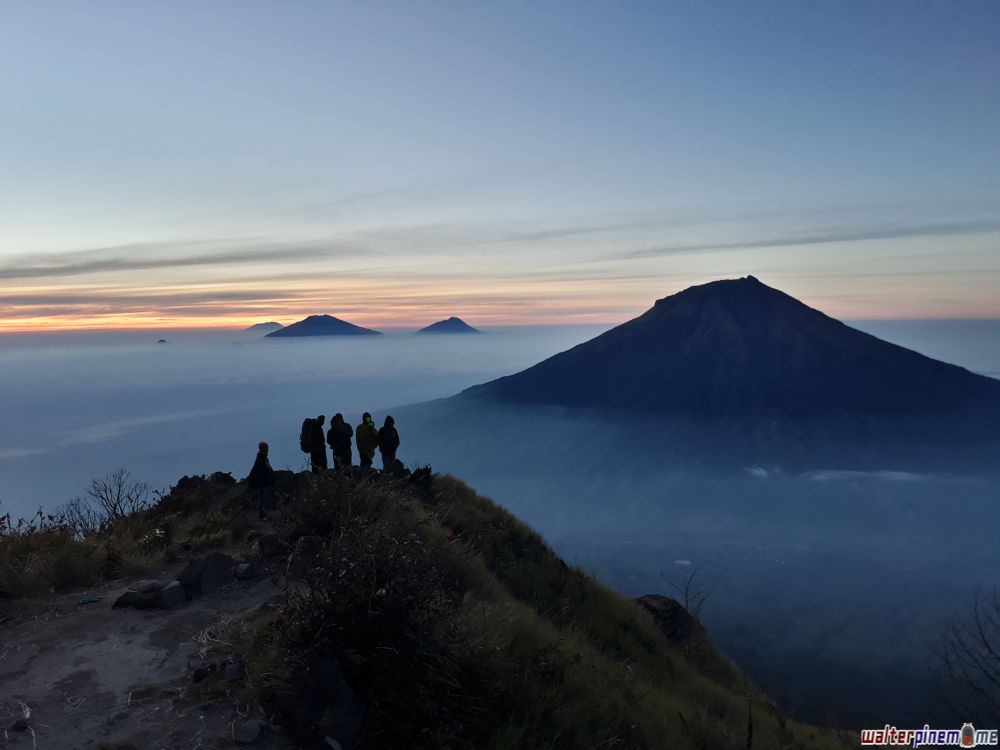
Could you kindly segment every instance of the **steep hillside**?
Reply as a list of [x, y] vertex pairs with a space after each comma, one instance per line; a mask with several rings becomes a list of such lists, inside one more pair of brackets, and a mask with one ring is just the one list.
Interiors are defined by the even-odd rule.
[[[669, 599], [629, 602], [560, 560], [532, 530], [454, 478], [421, 471], [396, 479], [377, 474], [329, 478], [284, 474], [272, 523], [255, 522], [242, 487], [225, 480], [184, 480], [155, 507], [78, 541], [56, 527], [25, 536], [8, 531], [0, 540], [4, 577], [3, 641], [22, 645], [0, 657], [0, 709], [40, 747], [180, 747], [196, 736], [203, 746], [225, 746], [237, 738], [262, 747], [423, 748], [840, 748], [851, 741], [787, 720], [714, 650], [700, 626]], [[144, 564], [162, 581], [134, 582]], [[46, 595], [48, 585], [73, 591], [70, 596]], [[106, 581], [123, 573], [123, 558], [133, 577]], [[13, 583], [28, 583], [14, 599]], [[136, 591], [118, 598], [126, 583]]]

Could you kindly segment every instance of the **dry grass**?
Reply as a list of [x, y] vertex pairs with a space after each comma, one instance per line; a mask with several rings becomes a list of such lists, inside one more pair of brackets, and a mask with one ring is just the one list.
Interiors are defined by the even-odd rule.
[[0, 598], [35, 597], [92, 587], [106, 580], [162, 567], [175, 558], [179, 550], [197, 550], [229, 544], [249, 528], [241, 519], [241, 509], [238, 490], [204, 482], [198, 486], [172, 490], [152, 506], [104, 523], [94, 530], [82, 532], [64, 517], [39, 513], [34, 518], [14, 524], [6, 517], [0, 517]]
[[287, 508], [284, 519], [287, 534], [321, 534], [326, 544], [317, 560], [292, 571], [287, 606], [266, 626], [268, 647], [259, 668], [273, 693], [295, 689], [281, 684], [283, 663], [313, 652], [335, 657], [371, 710], [364, 737], [364, 747], [619, 748], [748, 748], [748, 711], [753, 716], [752, 748], [844, 748], [851, 744], [843, 738], [783, 720], [729, 662], [708, 645], [693, 658], [668, 643], [645, 610], [564, 563], [526, 525], [452, 477], [435, 477], [429, 485], [413, 486], [397, 481], [314, 480]]

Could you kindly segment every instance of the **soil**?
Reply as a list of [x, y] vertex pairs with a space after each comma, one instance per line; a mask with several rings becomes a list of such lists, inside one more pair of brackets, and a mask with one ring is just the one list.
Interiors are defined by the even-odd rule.
[[[280, 565], [276, 570], [261, 569], [259, 577], [230, 584], [212, 593], [168, 610], [111, 609], [116, 597], [139, 577], [116, 581], [91, 590], [31, 602], [0, 618], [0, 747], [51, 749], [87, 748], [92, 750], [201, 749], [235, 747], [235, 731], [248, 719], [268, 720], [257, 707], [238, 704], [239, 685], [218, 683], [209, 691], [193, 683], [188, 662], [227, 650], [215, 637], [226, 624], [253, 613], [279, 594]], [[273, 725], [252, 746], [256, 748], [292, 748], [292, 743]], [[173, 579], [190, 557], [162, 571], [149, 571], [140, 578]], [[18, 720], [26, 718], [27, 728], [18, 730]], [[240, 550], [225, 550], [237, 558]]]

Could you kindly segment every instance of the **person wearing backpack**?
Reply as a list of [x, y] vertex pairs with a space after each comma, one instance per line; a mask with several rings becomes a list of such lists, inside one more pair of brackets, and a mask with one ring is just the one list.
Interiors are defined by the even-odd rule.
[[327, 441], [332, 451], [335, 471], [352, 465], [352, 449], [351, 445], [354, 434], [354, 430], [343, 418], [342, 414], [338, 413], [333, 417], [327, 436]]
[[300, 438], [300, 447], [310, 454], [311, 469], [314, 474], [322, 474], [326, 472], [328, 466], [323, 426], [325, 421], [325, 415], [320, 415], [314, 419], [308, 419], [303, 424], [303, 432]]
[[261, 441], [258, 446], [258, 453], [247, 479], [248, 489], [256, 493], [259, 517], [262, 521], [267, 518], [267, 512], [270, 507], [270, 497], [271, 489], [275, 483], [274, 472], [269, 462], [268, 456], [269, 448], [268, 443]]
[[382, 460], [383, 470], [389, 470], [392, 466], [396, 459], [396, 452], [399, 446], [400, 442], [399, 436], [395, 426], [394, 418], [391, 416], [386, 416], [383, 427], [378, 430], [378, 445]]
[[360, 465], [364, 468], [372, 468], [375, 451], [378, 446], [378, 433], [370, 413], [365, 412], [363, 416], [363, 421], [357, 428], [355, 433], [360, 462]]
[[303, 422], [300, 431], [300, 449], [303, 453], [310, 454], [311, 452], [311, 448], [309, 443], [312, 418], [306, 417]]

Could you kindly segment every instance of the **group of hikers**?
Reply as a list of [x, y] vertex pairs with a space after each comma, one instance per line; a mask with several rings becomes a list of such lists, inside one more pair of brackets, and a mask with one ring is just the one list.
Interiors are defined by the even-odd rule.
[[334, 416], [324, 437], [323, 427], [325, 422], [325, 415], [306, 419], [303, 423], [300, 435], [300, 449], [310, 455], [312, 473], [322, 474], [328, 470], [326, 446], [331, 448], [335, 471], [352, 466], [352, 436], [356, 441], [361, 468], [372, 468], [376, 449], [381, 455], [383, 469], [393, 469], [400, 441], [393, 416], [386, 416], [382, 428], [377, 428], [370, 413], [365, 412], [361, 423], [354, 430], [339, 412]]
[[[304, 419], [300, 434], [300, 449], [310, 457], [311, 469], [314, 474], [326, 474], [329, 469], [327, 457], [327, 445], [332, 450], [334, 471], [341, 471], [353, 466], [352, 437], [356, 440], [361, 469], [372, 469], [376, 450], [380, 453], [384, 471], [397, 471], [402, 467], [396, 456], [400, 441], [393, 416], [386, 416], [382, 428], [377, 428], [371, 414], [365, 411], [361, 423], [354, 429], [338, 412], [332, 419], [328, 431], [324, 434], [325, 415]], [[248, 477], [248, 488], [257, 494], [258, 509], [261, 519], [265, 518], [269, 504], [270, 488], [275, 484], [275, 475], [268, 458], [269, 446], [265, 441], [258, 444], [258, 454]]]

